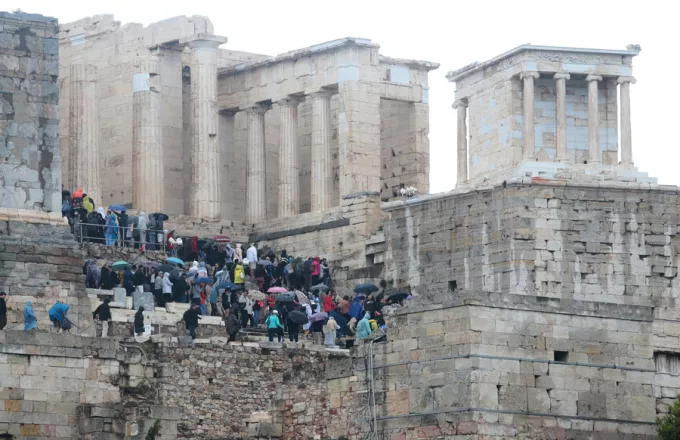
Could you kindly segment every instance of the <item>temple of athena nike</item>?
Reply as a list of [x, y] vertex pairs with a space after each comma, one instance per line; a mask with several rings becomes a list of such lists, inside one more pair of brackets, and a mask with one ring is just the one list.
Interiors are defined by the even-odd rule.
[[[631, 91], [638, 45], [615, 50], [522, 45], [483, 63], [473, 63], [445, 75], [455, 85], [449, 121], [457, 121], [457, 144], [437, 146], [457, 151], [457, 185], [446, 193], [429, 194], [429, 77], [437, 63], [384, 56], [370, 39], [344, 38], [273, 56], [235, 51], [204, 16], [176, 17], [149, 25], [123, 24], [106, 14], [66, 23], [36, 14], [0, 12], [0, 290], [7, 293], [6, 327], [0, 330], [0, 439], [140, 439], [159, 421], [159, 440], [191, 439], [380, 440], [450, 439], [455, 440], [655, 439], [657, 417], [668, 412], [680, 392], [680, 188], [660, 184], [633, 163], [645, 145], [632, 146]], [[227, 342], [221, 316], [203, 316], [196, 347], [186, 346], [182, 303], [146, 311], [153, 335], [143, 340], [131, 338], [135, 310], [111, 303], [112, 328], [108, 338], [96, 338], [93, 313], [105, 291], [84, 288], [83, 261], [99, 249], [78, 243], [60, 214], [61, 189], [83, 188], [99, 206], [122, 204], [134, 211], [169, 213], [165, 226], [184, 236], [229, 235], [235, 243], [254, 243], [296, 256], [327, 257], [335, 290], [351, 296], [355, 283], [385, 283], [387, 291], [411, 294], [403, 305], [385, 305], [386, 337], [345, 349], [329, 348], [308, 341], [276, 343], [258, 339]], [[57, 334], [46, 313], [58, 300], [67, 304], [76, 331]], [[27, 300], [36, 314], [38, 331], [22, 331]], [[136, 250], [120, 258], [143, 258]], [[417, 188], [412, 198], [400, 190]]]

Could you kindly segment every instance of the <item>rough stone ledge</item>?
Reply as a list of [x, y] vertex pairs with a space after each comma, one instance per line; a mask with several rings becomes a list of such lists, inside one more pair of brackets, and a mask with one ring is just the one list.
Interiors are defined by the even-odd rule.
[[40, 223], [58, 226], [68, 227], [63, 218], [59, 212], [46, 212], [24, 209], [10, 208], [0, 207], [0, 221], [17, 221], [29, 223]]
[[390, 308], [389, 313], [399, 315], [465, 306], [480, 306], [562, 314], [652, 322], [654, 318], [654, 307], [571, 300], [563, 300], [559, 298], [549, 298], [530, 295], [521, 295], [466, 291], [456, 291], [456, 298], [435, 304], [419, 305], [417, 299], [401, 308]]
[[250, 237], [250, 242], [255, 242], [278, 239], [290, 236], [315, 232], [342, 227], [350, 225], [350, 218], [342, 218], [344, 219], [335, 220], [315, 225], [311, 225], [303, 227], [283, 230], [271, 232], [255, 233]]

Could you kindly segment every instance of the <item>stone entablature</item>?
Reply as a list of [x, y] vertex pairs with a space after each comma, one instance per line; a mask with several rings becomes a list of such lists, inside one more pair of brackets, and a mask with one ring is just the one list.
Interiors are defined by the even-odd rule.
[[[448, 74], [447, 78], [456, 84], [456, 108], [458, 112], [458, 183], [475, 185], [484, 180], [498, 182], [513, 176], [530, 176], [553, 177], [557, 172], [571, 173], [574, 178], [589, 172], [608, 172], [621, 173], [621, 179], [648, 178], [633, 167], [631, 127], [630, 84], [636, 82], [632, 75], [632, 58], [641, 52], [639, 46], [631, 45], [625, 50], [584, 49], [523, 45], [484, 63], [475, 63]], [[618, 137], [619, 131], [621, 136], [620, 148]]]

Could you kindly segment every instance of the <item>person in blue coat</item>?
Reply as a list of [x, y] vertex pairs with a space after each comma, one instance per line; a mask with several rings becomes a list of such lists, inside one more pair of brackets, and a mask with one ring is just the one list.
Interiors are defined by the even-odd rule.
[[127, 296], [131, 296], [134, 291], [133, 275], [131, 268], [128, 266], [123, 273], [123, 286], [126, 290], [126, 292]]
[[66, 304], [61, 302], [57, 302], [54, 306], [52, 306], [48, 312], [49, 319], [51, 320], [58, 332], [63, 329], [64, 330], [69, 330], [70, 328], [64, 328], [64, 320], [68, 311], [70, 306]]
[[370, 319], [370, 315], [367, 311], [364, 315], [363, 319], [360, 320], [357, 325], [356, 336], [356, 340], [368, 339], [372, 332], [371, 326], [369, 321]]
[[27, 331], [32, 330], [37, 328], [37, 321], [36, 317], [32, 308], [32, 301], [26, 301], [24, 312], [24, 330]]

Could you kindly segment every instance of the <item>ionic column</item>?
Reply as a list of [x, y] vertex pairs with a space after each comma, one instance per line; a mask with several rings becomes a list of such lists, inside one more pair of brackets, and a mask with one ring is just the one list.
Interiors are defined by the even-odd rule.
[[567, 73], [557, 73], [553, 76], [556, 82], [556, 162], [567, 162], [567, 144], [566, 99], [566, 80], [570, 79], [570, 75]]
[[264, 115], [268, 108], [263, 106], [256, 106], [251, 108], [246, 109], [248, 127], [246, 169], [246, 222], [251, 224], [266, 220], [266, 197], [265, 178], [266, 174], [265, 161], [265, 139], [264, 135], [265, 125]]
[[280, 112], [280, 119], [279, 168], [278, 199], [278, 217], [282, 218], [299, 214], [299, 172], [298, 149], [297, 145], [298, 137], [298, 117], [297, 108], [301, 100], [294, 97], [289, 97], [278, 101]]
[[598, 86], [598, 82], [602, 80], [602, 76], [596, 75], [589, 75], [585, 78], [588, 83], [588, 141], [589, 139], [588, 149], [589, 153], [588, 158], [588, 164], [592, 163], [597, 164], [601, 163], [601, 157], [599, 143], [599, 107]]
[[468, 166], [467, 117], [467, 113], [468, 101], [465, 99], [454, 101], [453, 108], [457, 110], [457, 183], [462, 184], [468, 180]]
[[70, 91], [69, 116], [69, 169], [69, 179], [71, 190], [81, 188], [98, 205], [102, 204], [101, 191], [99, 153], [98, 106], [96, 76], [97, 76], [96, 66], [84, 64], [72, 64], [69, 71]]
[[634, 77], [627, 76], [625, 77], [619, 77], [617, 81], [620, 86], [620, 119], [621, 141], [621, 161], [623, 165], [633, 166], [632, 151], [631, 111], [630, 98], [630, 83], [635, 84], [636, 81]]
[[311, 175], [311, 211], [318, 211], [330, 208], [334, 205], [332, 197], [332, 165], [331, 142], [331, 126], [330, 101], [332, 93], [322, 91], [313, 93], [309, 97], [312, 103], [312, 126], [311, 159], [312, 164]]
[[164, 190], [162, 137], [161, 132], [162, 127], [161, 114], [160, 60], [157, 54], [153, 54], [148, 60], [144, 60], [137, 66], [138, 72], [133, 75], [133, 154], [132, 158], [133, 168], [132, 180], [133, 184], [133, 205], [136, 209], [151, 212], [163, 210]]
[[190, 196], [191, 215], [197, 217], [218, 218], [220, 214], [220, 206], [221, 202], [218, 173], [220, 160], [219, 153], [218, 126], [217, 91], [217, 48], [226, 41], [226, 38], [212, 35], [199, 34], [182, 41], [192, 49], [191, 84], [192, 110], [193, 116], [192, 181], [189, 198]]
[[523, 80], [523, 152], [522, 156], [524, 160], [530, 159], [534, 156], [535, 150], [534, 108], [534, 99], [535, 91], [534, 80], [540, 77], [539, 72], [520, 72], [520, 80]]

